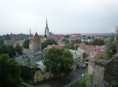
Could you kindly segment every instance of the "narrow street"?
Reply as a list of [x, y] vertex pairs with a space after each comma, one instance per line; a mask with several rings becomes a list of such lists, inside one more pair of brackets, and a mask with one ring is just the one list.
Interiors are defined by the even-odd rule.
[[63, 77], [50, 80], [49, 80], [45, 82], [40, 84], [40, 85], [34, 87], [64, 87], [76, 81], [81, 79], [82, 78], [81, 75], [86, 73], [87, 71], [87, 67], [86, 69], [82, 69], [76, 70], [71, 73], [67, 76]]

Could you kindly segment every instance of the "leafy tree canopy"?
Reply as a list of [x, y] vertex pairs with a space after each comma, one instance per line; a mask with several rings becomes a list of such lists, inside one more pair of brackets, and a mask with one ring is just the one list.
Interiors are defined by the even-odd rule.
[[54, 76], [60, 75], [62, 73], [68, 74], [71, 70], [71, 67], [74, 61], [73, 58], [73, 56], [70, 51], [66, 49], [52, 48], [50, 49], [46, 52], [44, 62], [47, 68], [48, 69], [52, 72]]
[[113, 38], [112, 36], [110, 40], [106, 42], [106, 51], [107, 57], [111, 58], [116, 52], [116, 43], [114, 39], [114, 35]]
[[15, 48], [16, 52], [21, 55], [22, 54], [23, 54], [22, 50], [23, 50], [21, 46], [18, 44], [17, 44]]
[[75, 39], [77, 40], [72, 40], [71, 43], [76, 44], [82, 43], [81, 42], [81, 40], [79, 39]]
[[68, 44], [67, 45], [66, 43], [65, 48], [74, 50], [75, 49], [77, 48], [73, 45], [75, 44], [70, 43]]
[[49, 45], [53, 45], [53, 44], [57, 45], [57, 41], [56, 41], [53, 39], [48, 39], [46, 40], [41, 44], [42, 48], [43, 49], [47, 47]]
[[104, 40], [99, 39], [95, 39], [92, 41], [92, 45], [104, 45]]
[[67, 43], [68, 45], [69, 41], [68, 39], [62, 39], [62, 43], [63, 41], [66, 45]]
[[8, 55], [3, 54], [1, 55], [0, 56], [0, 86], [3, 87], [17, 87], [20, 81], [20, 68], [17, 63], [14, 59], [9, 57]]
[[69, 35], [66, 35], [63, 37], [68, 38], [69, 38]]
[[23, 47], [27, 49], [29, 49], [29, 45], [30, 41], [29, 39], [26, 39], [23, 44]]
[[33, 76], [36, 69], [35, 68], [31, 68], [26, 66], [21, 66], [21, 76], [20, 74], [21, 77], [24, 81], [33, 80]]
[[1, 45], [0, 46], [0, 54], [7, 54], [11, 57], [14, 57], [16, 55], [15, 48], [12, 47], [14, 46]]
[[91, 36], [87, 36], [87, 39], [91, 39]]

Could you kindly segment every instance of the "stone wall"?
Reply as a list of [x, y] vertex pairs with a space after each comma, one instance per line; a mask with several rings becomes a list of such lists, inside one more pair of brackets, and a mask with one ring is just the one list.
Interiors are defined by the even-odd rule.
[[113, 87], [118, 87], [118, 54], [116, 54], [116, 55], [111, 58], [111, 59], [106, 61], [104, 60], [97, 60], [93, 63], [95, 63], [93, 74], [93, 87], [108, 87], [108, 85], [116, 85]]
[[104, 87], [104, 67], [102, 67], [98, 65], [96, 65], [94, 69], [93, 78], [93, 87]]
[[115, 86], [118, 87], [118, 54], [117, 54], [106, 64], [105, 68], [104, 79], [107, 83], [114, 85], [113, 84], [117, 85]]

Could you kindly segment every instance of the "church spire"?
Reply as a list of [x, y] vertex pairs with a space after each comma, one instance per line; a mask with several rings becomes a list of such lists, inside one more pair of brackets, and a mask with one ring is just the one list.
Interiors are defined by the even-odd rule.
[[48, 25], [47, 18], [46, 19], [46, 29], [48, 29]]
[[47, 19], [46, 17], [46, 23], [45, 34], [44, 36], [46, 37], [49, 36], [49, 31]]

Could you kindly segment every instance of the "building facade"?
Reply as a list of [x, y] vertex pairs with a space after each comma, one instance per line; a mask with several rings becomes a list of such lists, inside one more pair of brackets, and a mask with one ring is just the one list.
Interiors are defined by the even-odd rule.
[[32, 40], [31, 41], [30, 45], [29, 43], [29, 48], [32, 52], [33, 53], [40, 51], [41, 51], [41, 40], [38, 34], [36, 33], [38, 32], [36, 32]]
[[10, 45], [14, 45], [14, 40], [12, 36], [12, 32], [9, 36], [9, 34], [6, 35], [4, 42], [4, 44], [10, 46]]

